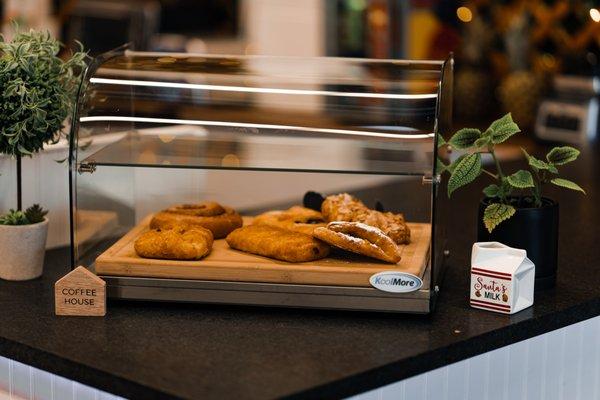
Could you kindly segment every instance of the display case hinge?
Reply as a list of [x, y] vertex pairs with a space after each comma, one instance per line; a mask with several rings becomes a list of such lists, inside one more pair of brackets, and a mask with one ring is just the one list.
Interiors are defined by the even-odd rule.
[[78, 172], [79, 174], [88, 173], [94, 173], [96, 169], [96, 164], [93, 162], [83, 162], [79, 164], [78, 168]]
[[422, 178], [422, 184], [439, 184], [441, 181], [441, 177], [439, 174], [434, 176], [433, 176], [429, 174], [425, 174]]

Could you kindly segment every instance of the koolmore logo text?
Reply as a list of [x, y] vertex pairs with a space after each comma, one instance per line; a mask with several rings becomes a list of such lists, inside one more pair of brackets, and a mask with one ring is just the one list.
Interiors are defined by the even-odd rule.
[[370, 277], [370, 282], [372, 286], [380, 290], [389, 292], [400, 293], [415, 291], [419, 289], [422, 285], [421, 279], [411, 274], [404, 273], [393, 271], [384, 271]]

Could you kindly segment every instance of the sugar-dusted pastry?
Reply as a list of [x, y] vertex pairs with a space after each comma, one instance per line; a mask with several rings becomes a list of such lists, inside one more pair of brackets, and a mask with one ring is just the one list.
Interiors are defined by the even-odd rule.
[[231, 248], [250, 253], [290, 262], [304, 262], [316, 260], [326, 257], [329, 253], [330, 247], [325, 243], [309, 235], [302, 233], [293, 231], [278, 227], [266, 225], [250, 225], [235, 230], [228, 235], [226, 240]]
[[326, 225], [323, 216], [320, 212], [300, 206], [294, 206], [286, 210], [281, 210], [271, 211], [261, 214], [254, 218], [252, 224], [257, 225], [265, 225], [274, 226], [311, 235], [313, 230], [317, 227]]
[[383, 212], [372, 210], [370, 210], [366, 215], [357, 222], [362, 222], [368, 225], [379, 228], [395, 242], [398, 244], [410, 244], [410, 228], [408, 227], [402, 214], [395, 214], [391, 212]]
[[229, 207], [221, 205], [215, 202], [200, 202], [202, 203], [177, 205], [159, 212], [151, 219], [150, 228], [168, 228], [181, 225], [196, 226], [200, 226], [210, 230], [214, 238], [218, 239], [226, 237], [230, 232], [242, 226], [243, 222], [241, 217], [236, 211]]
[[200, 226], [175, 226], [177, 227], [162, 229], [163, 228], [152, 229], [144, 233], [135, 241], [134, 246], [135, 251], [140, 257], [149, 258], [180, 260], [198, 260], [209, 254], [212, 248], [213, 238], [211, 231]]
[[328, 196], [324, 201], [322, 205], [322, 213], [326, 220], [330, 222], [336, 221], [359, 222], [378, 228], [382, 231], [398, 244], [406, 244], [410, 243], [410, 230], [406, 223], [402, 214], [396, 214], [389, 212], [383, 212], [369, 209], [361, 201], [346, 193]]
[[316, 228], [313, 233], [313, 236], [336, 247], [355, 253], [363, 255], [390, 263], [398, 263], [401, 258], [400, 250], [394, 241], [381, 230], [372, 226], [358, 222], [331, 222], [325, 227]]

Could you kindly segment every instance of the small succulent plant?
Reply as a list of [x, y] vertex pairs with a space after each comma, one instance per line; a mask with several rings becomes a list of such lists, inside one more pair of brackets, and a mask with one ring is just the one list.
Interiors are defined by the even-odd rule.
[[35, 204], [24, 211], [25, 212], [11, 209], [9, 212], [3, 215], [0, 215], [0, 225], [28, 225], [38, 223], [43, 221], [45, 216], [49, 212], [43, 209], [39, 204]]
[[30, 207], [26, 209], [25, 214], [30, 224], [33, 224], [38, 223], [43, 221], [45, 216], [48, 214], [48, 210], [43, 209], [39, 204], [35, 204]]
[[[484, 211], [483, 221], [489, 232], [501, 223], [514, 215], [520, 199], [530, 198], [534, 207], [542, 207], [542, 189], [545, 184], [550, 184], [585, 193], [584, 189], [574, 182], [560, 177], [558, 168], [576, 160], [580, 154], [579, 150], [569, 146], [555, 147], [548, 152], [544, 160], [529, 155], [525, 149], [521, 148], [530, 170], [522, 169], [511, 174], [504, 171], [495, 153], [495, 146], [503, 142], [521, 131], [517, 124], [513, 121], [510, 112], [501, 118], [495, 121], [483, 132], [474, 128], [464, 128], [457, 131], [447, 142], [440, 136], [438, 140], [438, 147], [448, 146], [466, 152], [449, 165], [445, 165], [442, 161], [438, 159], [437, 171], [449, 172], [448, 191], [449, 198], [455, 190], [472, 182], [482, 174], [487, 175], [494, 182], [483, 188], [483, 194], [491, 201]], [[495, 170], [489, 170], [482, 165], [482, 156], [485, 152], [491, 155], [495, 165]]]

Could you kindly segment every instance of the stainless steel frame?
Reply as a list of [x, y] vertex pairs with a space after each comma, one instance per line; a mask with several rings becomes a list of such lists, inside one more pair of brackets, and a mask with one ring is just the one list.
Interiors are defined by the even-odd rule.
[[278, 307], [293, 307], [358, 311], [427, 313], [431, 311], [431, 302], [435, 295], [430, 296], [429, 265], [425, 271], [422, 289], [409, 293], [387, 293], [374, 288], [262, 283], [193, 280], [107, 276], [101, 276], [107, 283], [107, 294], [109, 298], [118, 299], [220, 304], [231, 304]]

